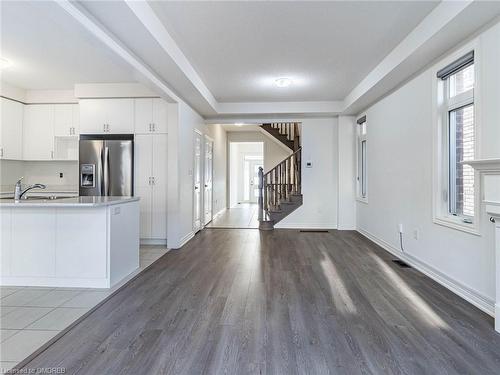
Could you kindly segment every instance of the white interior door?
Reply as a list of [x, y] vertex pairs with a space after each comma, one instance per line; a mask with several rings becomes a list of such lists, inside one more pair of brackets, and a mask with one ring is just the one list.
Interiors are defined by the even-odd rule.
[[205, 225], [212, 221], [213, 211], [212, 201], [213, 197], [213, 141], [206, 137], [205, 140], [205, 147], [204, 174], [204, 197], [203, 201], [204, 207], [204, 223]]
[[193, 177], [193, 229], [195, 233], [201, 229], [201, 209], [202, 205], [201, 182], [201, 160], [202, 138], [201, 134], [195, 131], [194, 134], [194, 154]]

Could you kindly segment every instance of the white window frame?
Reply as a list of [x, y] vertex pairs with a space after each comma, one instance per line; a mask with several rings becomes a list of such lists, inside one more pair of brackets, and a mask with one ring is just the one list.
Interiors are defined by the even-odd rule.
[[[364, 203], [368, 203], [368, 144], [367, 139], [368, 129], [367, 125], [366, 116], [364, 116], [366, 120], [361, 123], [356, 123], [356, 200]], [[366, 159], [362, 160], [362, 146], [363, 142], [365, 145], [365, 158]], [[363, 135], [361, 130], [364, 125], [366, 130]], [[364, 195], [363, 192], [363, 184], [364, 186]], [[363, 174], [363, 168], [365, 173]]]
[[[449, 165], [448, 161], [449, 153], [448, 145], [449, 133], [449, 111], [474, 103], [474, 151], [476, 158], [479, 154], [480, 146], [480, 89], [480, 57], [478, 51], [478, 42], [476, 40], [461, 48], [437, 64], [432, 71], [433, 87], [433, 204], [433, 223], [480, 236], [480, 188], [480, 179], [476, 170], [474, 178], [474, 215], [472, 224], [464, 222], [463, 217], [450, 214], [448, 205], [449, 193]], [[466, 92], [459, 94], [452, 98], [448, 98], [448, 80], [444, 81], [436, 77], [437, 71], [470, 52], [474, 50], [474, 88]]]

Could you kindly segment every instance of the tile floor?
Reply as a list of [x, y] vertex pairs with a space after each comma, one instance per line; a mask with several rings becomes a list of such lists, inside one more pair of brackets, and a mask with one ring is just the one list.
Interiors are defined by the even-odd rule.
[[164, 246], [141, 246], [140, 253], [140, 268], [121, 283], [111, 289], [56, 288], [30, 287], [0, 287], [0, 374], [4, 373], [26, 358], [40, 347], [74, 322], [132, 278], [157, 260], [168, 251]]
[[258, 215], [258, 205], [251, 203], [241, 203], [226, 210], [217, 216], [205, 227], [210, 228], [259, 228]]

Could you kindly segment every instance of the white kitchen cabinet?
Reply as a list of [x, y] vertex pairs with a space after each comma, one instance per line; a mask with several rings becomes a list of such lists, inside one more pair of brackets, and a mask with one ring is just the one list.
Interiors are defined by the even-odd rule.
[[106, 120], [106, 117], [104, 101], [103, 99], [81, 99], [79, 103], [80, 107], [79, 109], [80, 115], [80, 134], [93, 134], [104, 133]]
[[139, 98], [135, 100], [135, 130], [136, 134], [161, 133], [167, 133], [167, 111], [168, 103], [159, 98]]
[[33, 105], [26, 105], [24, 108], [23, 135], [23, 160], [54, 160], [54, 106], [45, 104], [35, 104]]
[[[11, 251], [11, 264], [10, 271], [11, 275], [27, 277], [51, 277], [55, 276], [55, 248], [56, 240], [55, 231], [56, 223], [55, 208], [42, 211], [36, 208], [24, 208], [17, 211], [15, 215], [11, 215], [11, 232], [12, 236]], [[30, 228], [29, 233], [26, 228]]]
[[78, 104], [54, 104], [54, 132], [55, 136], [63, 137], [64, 136], [77, 136], [79, 133]]
[[151, 149], [152, 145], [152, 137], [147, 135], [136, 135], [134, 143], [135, 148], [134, 153], [135, 166], [134, 170], [135, 180], [135, 196], [140, 196], [140, 238], [147, 239], [151, 238], [152, 202], [152, 187], [151, 182], [153, 157], [153, 153]]
[[153, 137], [152, 148], [153, 156], [152, 175], [153, 179], [152, 182], [153, 186], [152, 193], [152, 238], [157, 239], [166, 239], [167, 217], [167, 143], [167, 135], [158, 135]]
[[124, 133], [130, 134], [134, 133], [134, 99], [123, 98], [125, 99], [81, 99], [79, 108], [80, 114], [80, 134], [90, 134], [113, 133], [111, 134]]
[[[59, 277], [66, 277], [70, 278], [76, 275], [80, 278], [105, 278], [107, 270], [107, 255], [106, 248], [99, 245], [106, 242], [106, 232], [102, 229], [107, 227], [106, 216], [102, 213], [107, 209], [104, 207], [100, 209], [65, 208], [57, 211], [56, 230], [56, 253], [55, 259], [56, 275]], [[79, 233], [82, 237], [85, 236], [86, 241], [75, 241], [75, 233]]]
[[6, 98], [1, 98], [1, 115], [0, 138], [0, 159], [5, 159], [22, 160], [23, 127], [23, 104]]
[[12, 247], [11, 240], [12, 242], [11, 223], [11, 210], [4, 210], [0, 210], [0, 233], [2, 234], [0, 238], [0, 269], [1, 275], [6, 276], [10, 276], [10, 271], [12, 252]]
[[136, 135], [135, 140], [135, 195], [141, 197], [140, 226], [141, 240], [165, 241], [166, 237], [167, 219], [167, 134], [151, 134], [149, 135]]

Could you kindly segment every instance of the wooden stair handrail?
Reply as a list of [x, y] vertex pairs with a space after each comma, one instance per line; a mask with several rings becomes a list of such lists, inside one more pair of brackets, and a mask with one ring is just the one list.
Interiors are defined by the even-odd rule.
[[261, 166], [259, 169], [259, 210], [258, 216], [260, 221], [266, 221], [269, 217], [269, 212], [279, 210], [281, 203], [292, 201], [292, 195], [297, 194], [301, 194], [301, 150], [300, 146], [296, 151], [282, 161], [268, 172], [264, 174]]
[[300, 146], [300, 140], [299, 123], [295, 122], [288, 122], [286, 123], [264, 123], [260, 126], [265, 130], [272, 136], [294, 151], [297, 151]]

